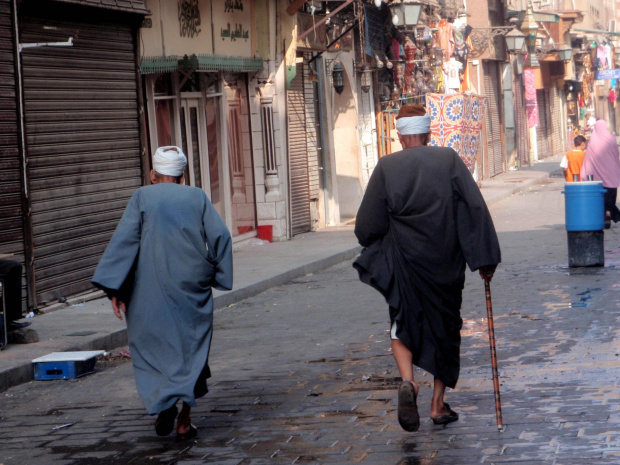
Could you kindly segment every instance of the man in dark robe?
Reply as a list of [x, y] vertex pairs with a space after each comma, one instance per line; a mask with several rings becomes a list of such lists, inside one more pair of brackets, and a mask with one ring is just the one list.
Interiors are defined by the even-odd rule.
[[364, 250], [354, 264], [362, 281], [380, 291], [389, 305], [393, 354], [403, 381], [399, 388], [398, 418], [401, 425], [406, 431], [417, 431], [420, 423], [416, 400], [419, 389], [413, 377], [413, 364], [434, 375], [434, 386], [430, 415], [435, 424], [446, 424], [459, 418], [444, 400], [445, 386], [454, 388], [458, 379], [460, 360], [459, 352], [462, 321], [460, 315], [466, 263], [473, 270], [479, 270], [483, 279], [490, 279], [500, 259], [500, 248], [491, 218], [483, 198], [469, 171], [452, 148], [426, 147], [430, 137], [430, 119], [422, 106], [412, 105], [401, 107], [396, 124], [403, 150], [380, 159], [372, 174], [356, 218], [355, 233]]
[[152, 185], [140, 188], [134, 193], [93, 277], [92, 283], [105, 291], [111, 299], [114, 312], [120, 320], [125, 312], [130, 347], [138, 391], [149, 413], [160, 413], [154, 427], [158, 435], [167, 435], [172, 432], [178, 411], [176, 405], [179, 400], [184, 403], [177, 422], [177, 439], [187, 439], [196, 436], [197, 432], [190, 419], [191, 408], [207, 391], [207, 379], [210, 375], [208, 359], [212, 335], [213, 311], [212, 288], [227, 290], [232, 289], [232, 241], [229, 231], [212, 204], [201, 189], [184, 185], [184, 171], [187, 161], [178, 147], [161, 147], [153, 157]]

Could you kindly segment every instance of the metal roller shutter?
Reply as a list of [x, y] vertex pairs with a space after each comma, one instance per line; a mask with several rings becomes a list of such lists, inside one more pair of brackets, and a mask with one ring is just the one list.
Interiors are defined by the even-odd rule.
[[[13, 34], [11, 1], [5, 0], [0, 0], [0, 253], [14, 254], [11, 258], [24, 264], [26, 260], [24, 246], [24, 229], [22, 201], [22, 172], [20, 168], [21, 163], [19, 147], [19, 140], [16, 75]], [[25, 296], [25, 287], [23, 292]]]
[[560, 90], [556, 85], [549, 90], [550, 99], [550, 103], [549, 107], [551, 116], [550, 120], [552, 148], [552, 155], [563, 153], [566, 151], [562, 139], [562, 125], [563, 121], [561, 109], [561, 99], [559, 94]]
[[543, 90], [537, 90], [538, 123], [537, 132], [537, 137], [538, 159], [542, 159], [551, 156], [553, 152], [552, 149], [550, 133], [551, 131], [550, 114], [549, 103], [550, 105], [548, 94]]
[[15, 259], [23, 262], [24, 242], [22, 212], [21, 178], [18, 134], [18, 114], [17, 107], [15, 65], [13, 35], [11, 15], [12, 14], [11, 3], [7, 0], [0, 0], [0, 253], [15, 253]]
[[79, 21], [68, 7], [56, 5], [45, 18], [30, 16], [20, 18], [20, 41], [24, 43], [63, 42], [73, 35], [75, 44], [71, 47], [41, 47], [23, 49], [22, 56], [29, 180], [34, 242], [34, 260], [37, 302], [41, 303], [90, 289], [90, 279], [130, 196], [142, 184], [134, 35], [130, 25], [110, 21], [110, 15], [92, 9], [86, 18], [83, 9]]
[[298, 62], [295, 78], [291, 81], [290, 88], [287, 92], [288, 103], [289, 135], [290, 176], [291, 188], [291, 218], [293, 235], [300, 234], [311, 230], [310, 196], [310, 185], [309, 180], [306, 111], [306, 104], [304, 92], [304, 85], [303, 64]]
[[484, 63], [484, 79], [485, 95], [487, 98], [487, 109], [488, 113], [486, 118], [487, 148], [487, 154], [489, 176], [492, 177], [503, 172], [504, 168], [504, 162], [502, 138], [503, 129], [500, 118], [501, 110], [500, 74], [497, 63], [492, 61], [488, 61]]
[[[313, 202], [319, 198], [320, 188], [320, 173], [319, 166], [322, 164], [320, 159], [321, 153], [319, 116], [318, 99], [316, 85], [309, 77], [310, 68], [307, 61], [311, 54], [306, 53], [304, 59], [303, 67], [304, 75], [304, 95], [306, 107], [306, 128], [308, 159], [309, 183], [309, 198]], [[312, 209], [316, 206], [311, 204], [311, 220], [312, 218]]]
[[524, 83], [522, 75], [515, 75], [515, 111], [516, 137], [517, 155], [521, 165], [522, 166], [529, 164], [529, 142], [528, 125], [524, 92]]

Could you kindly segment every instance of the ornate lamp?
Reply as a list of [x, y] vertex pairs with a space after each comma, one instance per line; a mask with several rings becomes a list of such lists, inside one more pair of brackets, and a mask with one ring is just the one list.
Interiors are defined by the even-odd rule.
[[333, 67], [332, 76], [333, 86], [335, 90], [340, 95], [344, 89], [344, 71], [342, 67], [339, 63], [335, 63]]
[[566, 62], [570, 61], [573, 51], [571, 47], [567, 46], [562, 46], [558, 51], [558, 52], [560, 59]]
[[528, 54], [524, 66], [528, 68], [534, 68], [540, 66], [535, 50], [538, 25], [535, 20], [531, 3], [528, 6], [524, 20], [521, 26], [521, 30], [525, 36], [525, 40], [527, 47]]
[[397, 3], [395, 2], [389, 5], [393, 16], [392, 21], [395, 26], [413, 26], [417, 25], [421, 13], [422, 5], [417, 3], [413, 3], [409, 2], [405, 3]]
[[367, 67], [369, 66], [363, 65], [360, 70], [360, 76], [361, 88], [364, 93], [368, 93], [370, 89], [371, 83], [371, 73], [370, 68]]
[[518, 28], [514, 28], [509, 32], [505, 36], [506, 46], [509, 53], [518, 53], [523, 50], [525, 42], [525, 36]]

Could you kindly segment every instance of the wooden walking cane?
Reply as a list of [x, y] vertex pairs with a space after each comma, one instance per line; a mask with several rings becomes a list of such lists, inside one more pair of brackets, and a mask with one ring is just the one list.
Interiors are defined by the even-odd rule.
[[485, 277], [485, 289], [488, 325], [492, 371], [492, 375], [494, 391], [497, 425], [499, 431], [503, 431], [503, 426], [500, 395], [499, 376], [498, 371], [496, 349], [492, 308], [492, 304], [490, 288], [490, 278]]

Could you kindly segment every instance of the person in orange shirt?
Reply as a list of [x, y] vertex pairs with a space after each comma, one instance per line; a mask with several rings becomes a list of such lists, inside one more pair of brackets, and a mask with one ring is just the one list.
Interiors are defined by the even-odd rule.
[[586, 147], [586, 140], [584, 136], [579, 135], [574, 138], [574, 149], [567, 152], [564, 156], [560, 164], [564, 171], [565, 178], [567, 182], [572, 182], [575, 174], [579, 180], [580, 171], [584, 159]]

